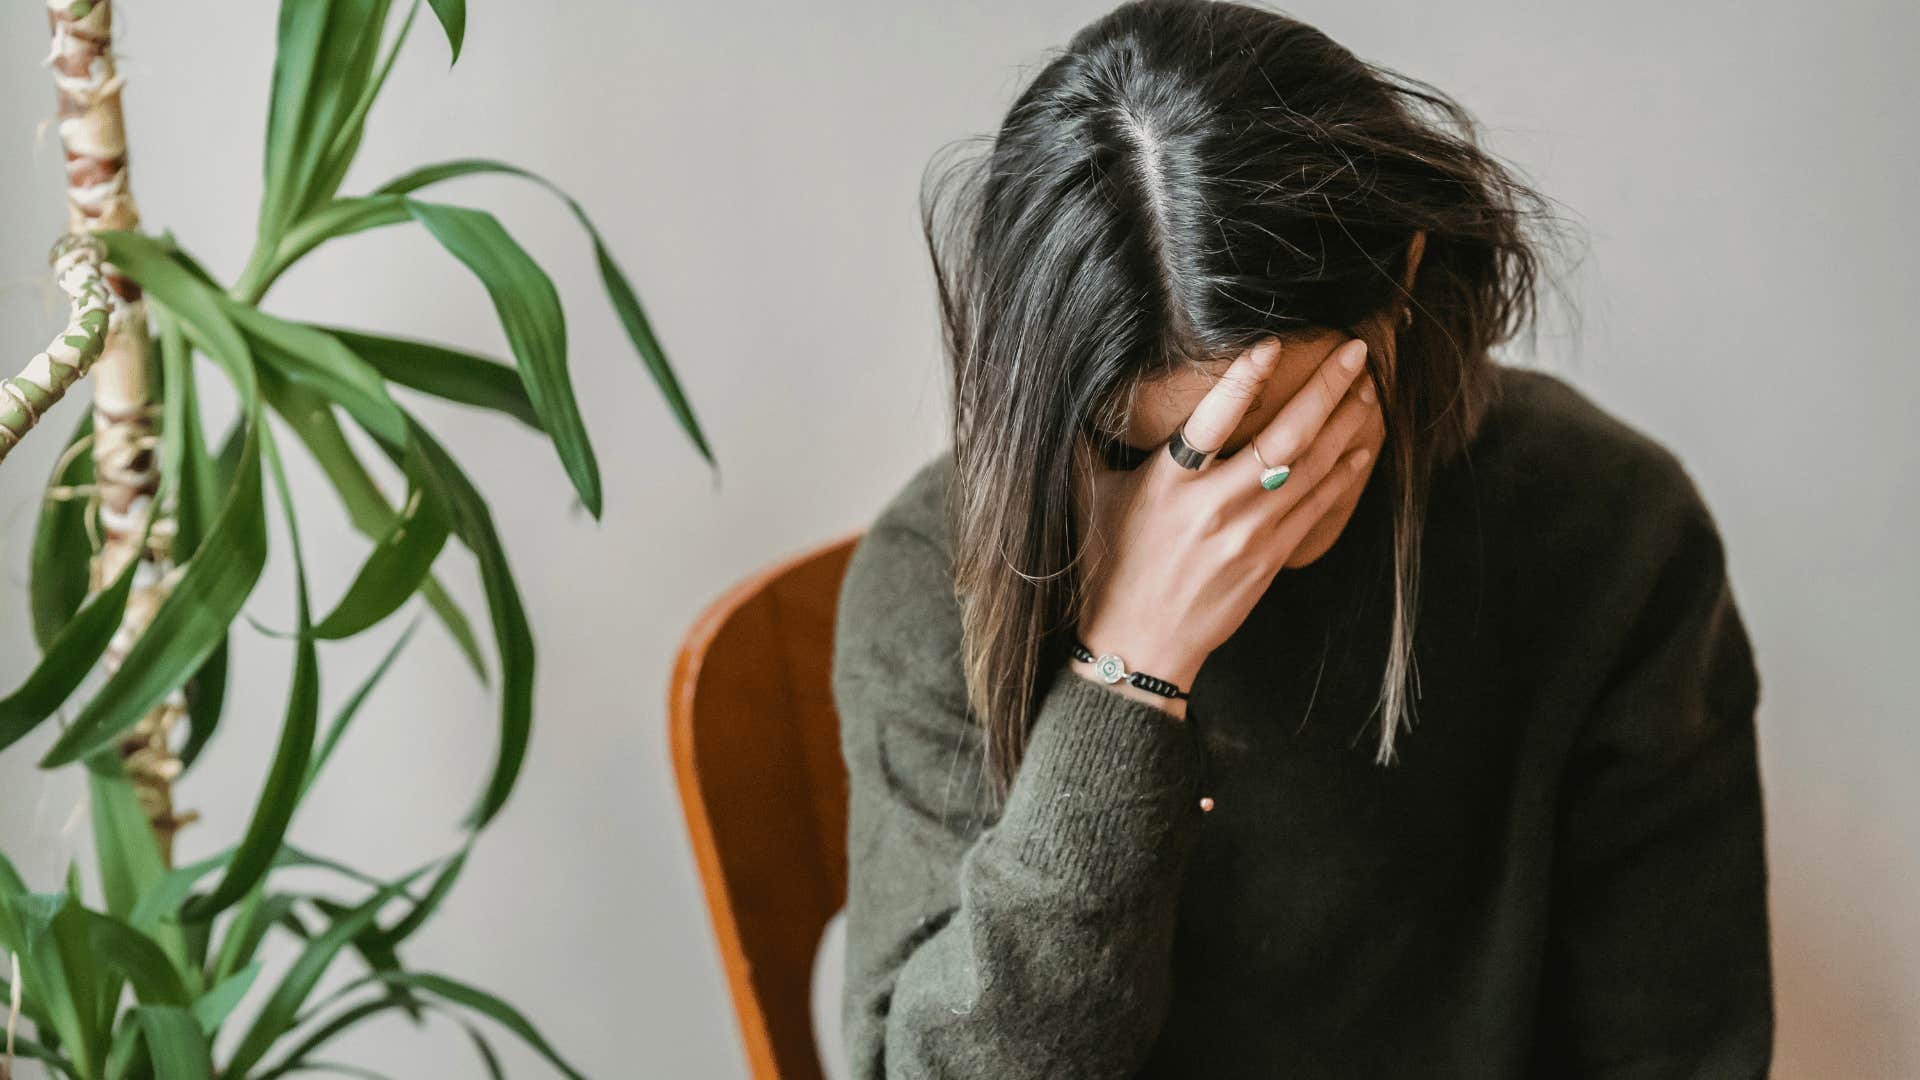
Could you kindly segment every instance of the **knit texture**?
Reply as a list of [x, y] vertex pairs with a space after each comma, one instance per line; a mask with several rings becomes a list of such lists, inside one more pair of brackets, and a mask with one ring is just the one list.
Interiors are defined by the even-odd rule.
[[1427, 518], [1416, 637], [1419, 712], [1390, 767], [1372, 763], [1393, 596], [1385, 476], [1373, 476], [1335, 548], [1310, 565], [1285, 571], [1190, 686], [1189, 723], [1063, 669], [1049, 682], [1019, 773], [1003, 806], [990, 797], [978, 728], [966, 705], [943, 499], [953, 464], [948, 452], [923, 465], [885, 507], [854, 553], [840, 596], [833, 679], [850, 782], [845, 1037], [856, 1078], [1370, 1077], [1759, 1077], [1769, 1070], [1774, 1027], [1761, 789], [1754, 724], [1760, 682], [1712, 514], [1673, 453], [1547, 372], [1503, 367], [1501, 401], [1467, 454], [1438, 473]]

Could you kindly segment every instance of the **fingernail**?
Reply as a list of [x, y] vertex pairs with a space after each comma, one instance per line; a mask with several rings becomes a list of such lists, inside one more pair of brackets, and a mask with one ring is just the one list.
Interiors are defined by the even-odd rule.
[[1372, 404], [1376, 399], [1376, 395], [1373, 387], [1370, 381], [1362, 384], [1358, 394], [1364, 403]]
[[1360, 468], [1365, 466], [1371, 456], [1371, 451], [1366, 448], [1361, 448], [1355, 452], [1352, 458], [1352, 463], [1355, 468]]
[[1355, 371], [1360, 368], [1364, 360], [1366, 352], [1365, 342], [1361, 341], [1357, 347], [1348, 347], [1347, 355], [1342, 360], [1342, 366], [1351, 371]]

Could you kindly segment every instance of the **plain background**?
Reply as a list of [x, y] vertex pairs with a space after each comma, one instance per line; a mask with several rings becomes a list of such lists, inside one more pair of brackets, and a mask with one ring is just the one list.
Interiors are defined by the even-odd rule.
[[[560, 206], [530, 184], [466, 180], [434, 197], [492, 208], [549, 269], [567, 301], [573, 377], [608, 480], [602, 524], [575, 513], [552, 451], [511, 423], [446, 407], [426, 412], [492, 497], [540, 642], [537, 727], [521, 787], [442, 912], [408, 951], [411, 964], [468, 978], [522, 1005], [572, 1060], [593, 1076], [743, 1077], [745, 1068], [669, 771], [662, 695], [680, 633], [722, 588], [766, 562], [861, 526], [943, 438], [945, 407], [933, 303], [914, 205], [922, 168], [943, 142], [993, 129], [1018, 86], [1105, 3], [477, 3], [458, 67], [424, 17], [372, 121], [350, 192], [429, 160], [503, 157], [553, 177], [593, 213], [642, 294], [723, 463], [718, 486], [671, 423], [599, 292], [587, 243]], [[1920, 1076], [1920, 787], [1916, 787], [1913, 536], [1919, 531], [1914, 190], [1919, 9], [1909, 3], [1479, 3], [1313, 3], [1290, 8], [1363, 56], [1436, 83], [1475, 111], [1493, 148], [1557, 201], [1587, 234], [1586, 260], [1564, 278], [1582, 318], [1558, 318], [1517, 362], [1556, 370], [1680, 454], [1718, 518], [1762, 673], [1761, 729], [1778, 980], [1780, 1076]], [[150, 229], [167, 229], [221, 277], [237, 273], [252, 239], [275, 18], [272, 4], [117, 2], [136, 193]], [[383, 875], [445, 852], [491, 758], [495, 706], [436, 625], [427, 621], [294, 824], [297, 842]], [[17, 368], [59, 325], [43, 255], [64, 221], [57, 140], [34, 130], [52, 111], [40, 5], [16, 2], [0, 12], [0, 334]], [[267, 306], [277, 312], [506, 351], [483, 290], [417, 229], [393, 228], [327, 247], [281, 283]], [[183, 859], [231, 842], [256, 792], [287, 691], [284, 643], [243, 629], [227, 728], [180, 796], [207, 819], [181, 839]], [[78, 777], [34, 770], [43, 737], [0, 758], [0, 845], [44, 889], [88, 842]], [[0, 470], [0, 687], [16, 684], [34, 660], [23, 583], [33, 504], [60, 438], [41, 431]], [[366, 1027], [334, 1055], [402, 1076], [481, 1076], [457, 1028]], [[317, 598], [337, 597], [364, 550], [309, 463], [290, 453]], [[322, 654], [328, 705], [339, 702], [407, 619]], [[271, 629], [288, 621], [289, 564], [277, 553], [248, 611]], [[484, 610], [464, 552], [443, 559], [443, 575], [477, 616]], [[518, 1046], [505, 1050], [515, 1076], [546, 1071]], [[67, 430], [77, 401], [48, 423]]]

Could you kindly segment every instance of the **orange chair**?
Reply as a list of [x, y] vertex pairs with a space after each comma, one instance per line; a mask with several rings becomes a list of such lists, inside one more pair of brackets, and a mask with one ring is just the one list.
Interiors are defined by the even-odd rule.
[[813, 1035], [810, 996], [814, 957], [825, 927], [845, 901], [847, 786], [830, 679], [837, 593], [860, 532], [772, 566], [731, 588], [701, 615], [682, 642], [670, 686], [669, 727], [676, 779], [753, 1076], [758, 1080], [822, 1080], [823, 1072]]

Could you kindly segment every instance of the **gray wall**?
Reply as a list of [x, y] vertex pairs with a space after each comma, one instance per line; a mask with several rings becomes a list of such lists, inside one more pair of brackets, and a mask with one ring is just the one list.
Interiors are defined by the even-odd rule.
[[[609, 480], [603, 525], [572, 518], [551, 452], [509, 425], [448, 409], [426, 410], [493, 495], [541, 643], [538, 728], [520, 792], [409, 959], [504, 992], [592, 1074], [739, 1078], [745, 1072], [670, 778], [661, 697], [679, 633], [718, 590], [766, 561], [860, 525], [940, 441], [944, 406], [933, 309], [913, 208], [920, 168], [943, 141], [989, 128], [1046, 50], [1105, 8], [1101, 3], [475, 4], [467, 53], [454, 71], [425, 25], [377, 111], [353, 189], [430, 159], [498, 155], [546, 172], [588, 205], [636, 278], [726, 466], [716, 489], [669, 421], [596, 290], [588, 249], [561, 209], [528, 185], [471, 180], [443, 195], [492, 207], [547, 265], [568, 300], [575, 380]], [[1584, 321], [1559, 320], [1535, 357], [1681, 453], [1720, 520], [1763, 674], [1762, 729], [1779, 980], [1781, 1076], [1920, 1075], [1920, 810], [1914, 720], [1917, 493], [1914, 213], [1915, 146], [1913, 48], [1920, 11], [1908, 3], [1506, 3], [1312, 3], [1295, 9], [1360, 53], [1438, 83], [1476, 110], [1493, 145], [1586, 223], [1590, 257], [1567, 281]], [[221, 275], [237, 272], [251, 241], [274, 18], [271, 4], [125, 2], [121, 22], [136, 189], [152, 228], [168, 228]], [[446, 849], [489, 760], [492, 705], [436, 626], [426, 626], [294, 826], [303, 845], [390, 874]], [[50, 109], [39, 4], [0, 10], [0, 337], [18, 364], [57, 327], [42, 255], [61, 223], [58, 144], [32, 135]], [[281, 284], [272, 310], [505, 350], [482, 291], [418, 232], [394, 229], [327, 248]], [[183, 855], [203, 854], [236, 835], [265, 764], [286, 688], [285, 648], [245, 631], [229, 729], [181, 795], [208, 820], [184, 834]], [[0, 758], [0, 845], [44, 888], [87, 837], [75, 777], [31, 768], [43, 739]], [[23, 583], [32, 496], [58, 448], [43, 433], [0, 470], [0, 685], [13, 685], [32, 661]], [[399, 1075], [480, 1075], [453, 1029], [369, 1028], [341, 1053]], [[317, 597], [337, 596], [361, 552], [311, 467], [291, 454]], [[340, 699], [399, 626], [323, 653], [329, 704]], [[288, 566], [277, 556], [250, 611], [270, 627], [288, 622]], [[445, 573], [477, 613], [482, 608], [463, 555]], [[515, 1048], [515, 1074], [543, 1074]]]

